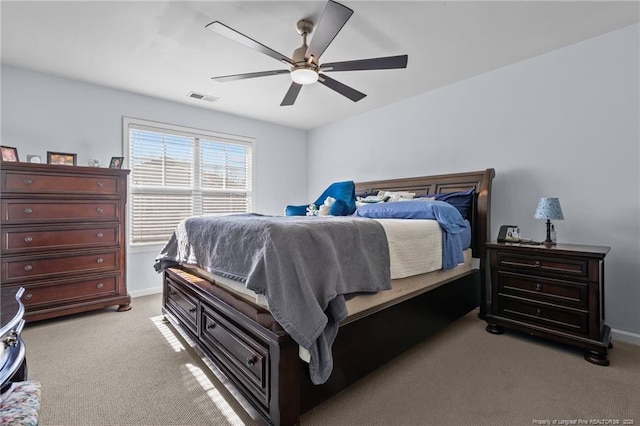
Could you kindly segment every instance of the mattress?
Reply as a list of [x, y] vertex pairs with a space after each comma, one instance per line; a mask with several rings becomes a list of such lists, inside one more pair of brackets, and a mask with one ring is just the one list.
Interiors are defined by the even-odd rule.
[[[375, 219], [382, 225], [388, 241], [389, 249], [391, 280], [395, 280], [429, 273], [441, 269], [442, 263], [442, 232], [437, 220]], [[214, 274], [201, 269], [197, 269], [199, 275], [213, 280], [220, 285], [237, 294], [244, 296], [245, 300], [269, 308], [265, 297], [246, 288], [244, 283]], [[462, 237], [463, 247], [468, 247], [470, 243], [470, 227]], [[182, 265], [188, 268], [191, 265]]]

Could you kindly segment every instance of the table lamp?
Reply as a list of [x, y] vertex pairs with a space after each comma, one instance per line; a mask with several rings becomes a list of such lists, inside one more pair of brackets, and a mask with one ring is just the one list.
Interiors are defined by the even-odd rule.
[[558, 198], [548, 197], [542, 197], [539, 202], [535, 213], [534, 218], [539, 219], [546, 219], [546, 239], [543, 244], [550, 245], [556, 244], [551, 238], [551, 220], [562, 220], [564, 219], [560, 203]]

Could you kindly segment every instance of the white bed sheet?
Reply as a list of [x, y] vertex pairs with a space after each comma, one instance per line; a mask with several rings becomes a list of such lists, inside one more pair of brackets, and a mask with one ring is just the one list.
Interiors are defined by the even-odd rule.
[[375, 219], [384, 227], [389, 246], [391, 279], [397, 279], [426, 273], [441, 269], [442, 265], [442, 232], [437, 220], [403, 219]]

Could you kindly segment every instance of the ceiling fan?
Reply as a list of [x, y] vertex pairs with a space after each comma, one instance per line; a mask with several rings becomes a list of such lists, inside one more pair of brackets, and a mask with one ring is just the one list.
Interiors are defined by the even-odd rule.
[[404, 55], [356, 60], [330, 63], [319, 63], [320, 57], [352, 15], [352, 10], [334, 1], [329, 0], [322, 14], [309, 45], [307, 45], [307, 38], [314, 29], [313, 22], [303, 19], [297, 22], [297, 29], [303, 39], [302, 47], [295, 49], [291, 58], [284, 55], [217, 21], [208, 24], [206, 28], [284, 63], [291, 69], [285, 69], [212, 77], [213, 80], [222, 82], [269, 76], [290, 73], [293, 81], [280, 105], [285, 106], [293, 105], [303, 85], [313, 84], [317, 81], [327, 87], [356, 102], [365, 97], [366, 95], [326, 75], [326, 72], [392, 69], [406, 68], [409, 55]]

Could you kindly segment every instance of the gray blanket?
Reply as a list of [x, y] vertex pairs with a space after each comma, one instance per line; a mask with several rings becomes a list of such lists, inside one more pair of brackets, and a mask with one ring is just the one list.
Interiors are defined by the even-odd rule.
[[380, 291], [390, 288], [389, 250], [385, 232], [379, 223], [371, 219], [348, 217], [279, 217], [250, 214], [215, 217], [194, 217], [184, 220], [178, 227], [156, 260], [156, 270], [160, 271], [177, 263], [195, 264], [213, 273], [245, 283], [246, 288], [265, 296], [273, 316], [298, 344], [310, 351], [311, 357], [309, 369], [312, 381], [316, 384], [324, 383], [330, 376], [333, 366], [331, 347], [337, 333], [339, 322], [347, 316], [345, 295]]

